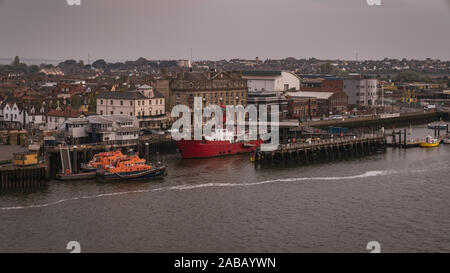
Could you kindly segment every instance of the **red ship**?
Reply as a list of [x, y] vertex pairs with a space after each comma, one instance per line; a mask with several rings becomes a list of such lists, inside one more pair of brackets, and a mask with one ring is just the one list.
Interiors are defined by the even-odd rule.
[[[209, 136], [205, 136], [203, 140], [186, 140], [182, 139], [176, 142], [178, 148], [183, 158], [187, 159], [200, 158], [206, 158], [224, 156], [256, 152], [256, 150], [263, 142], [262, 140], [244, 141], [238, 141], [232, 132], [225, 129], [220, 129], [215, 131]], [[223, 124], [226, 124], [226, 115], [224, 112], [223, 117]], [[221, 108], [225, 110], [225, 106], [222, 103]]]
[[225, 140], [221, 141], [213, 140], [215, 141], [203, 140], [185, 140], [181, 139], [183, 140], [177, 141], [177, 146], [183, 158], [187, 159], [198, 158], [205, 158], [222, 156], [249, 153], [253, 152], [264, 142], [261, 140], [241, 142], [234, 142]]

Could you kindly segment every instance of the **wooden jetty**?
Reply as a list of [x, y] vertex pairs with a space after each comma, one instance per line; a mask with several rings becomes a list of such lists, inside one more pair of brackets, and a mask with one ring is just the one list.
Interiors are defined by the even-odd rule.
[[26, 167], [16, 167], [12, 166], [8, 167], [0, 168], [0, 191], [15, 189], [32, 189], [41, 187], [46, 185], [46, 166], [42, 164], [34, 166]]
[[263, 151], [259, 149], [256, 153], [254, 158], [256, 162], [271, 161], [283, 161], [287, 160], [294, 161], [298, 161], [313, 162], [321, 160], [328, 160], [343, 159], [347, 158], [367, 155], [375, 153], [379, 151], [385, 151], [387, 146], [385, 134], [367, 134], [360, 136], [350, 136], [313, 141], [309, 143], [291, 143], [279, 145], [278, 149], [273, 151]]

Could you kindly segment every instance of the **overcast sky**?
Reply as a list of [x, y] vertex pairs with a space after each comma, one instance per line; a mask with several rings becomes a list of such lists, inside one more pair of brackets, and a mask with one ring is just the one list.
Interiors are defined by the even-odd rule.
[[82, 6], [68, 6], [65, 0], [0, 0], [0, 59], [18, 55], [23, 58], [66, 59], [70, 58], [87, 60], [88, 52], [92, 60], [103, 58], [110, 60], [136, 59], [141, 56], [150, 59], [169, 59], [190, 58], [191, 47], [194, 60], [207, 59], [254, 58], [258, 56], [263, 59], [292, 57], [301, 58], [309, 57], [338, 59], [355, 59], [357, 52], [360, 59], [380, 59], [385, 57], [422, 59], [428, 57], [450, 60], [450, 0], [382, 0], [382, 6], [369, 6], [365, 0], [82, 0]]

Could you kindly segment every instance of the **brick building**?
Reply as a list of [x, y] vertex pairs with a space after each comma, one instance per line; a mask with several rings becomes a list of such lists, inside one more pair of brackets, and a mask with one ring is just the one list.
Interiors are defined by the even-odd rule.
[[289, 116], [290, 119], [296, 119], [301, 120], [306, 119], [310, 119], [318, 117], [318, 113], [317, 108], [318, 106], [317, 99], [312, 97], [304, 97], [288, 96], [287, 98], [288, 102], [288, 106]]
[[[288, 99], [301, 98], [307, 99], [308, 98], [313, 98], [318, 102], [314, 108], [311, 103], [311, 117], [322, 117], [327, 116], [331, 114], [337, 114], [342, 113], [347, 111], [348, 105], [348, 96], [343, 92], [338, 92], [334, 93], [328, 92], [290, 92], [286, 94]], [[315, 112], [313, 111], [315, 107]]]
[[242, 74], [238, 72], [188, 72], [182, 71], [168, 76], [163, 74], [161, 79], [156, 80], [156, 89], [166, 98], [165, 110], [170, 113], [173, 107], [180, 104], [185, 105], [193, 109], [194, 97], [201, 97], [203, 102], [203, 107], [211, 104], [215, 104], [219, 105], [223, 103], [226, 105], [247, 105], [247, 80], [242, 78]]
[[300, 90], [302, 91], [311, 92], [332, 92], [330, 93], [343, 92], [344, 90], [344, 81], [342, 78], [332, 77], [319, 77], [317, 78], [303, 78], [301, 84]]

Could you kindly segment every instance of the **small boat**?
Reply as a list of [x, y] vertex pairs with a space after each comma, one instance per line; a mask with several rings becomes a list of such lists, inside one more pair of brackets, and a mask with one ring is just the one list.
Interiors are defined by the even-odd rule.
[[418, 140], [416, 141], [411, 140], [406, 143], [406, 147], [404, 148], [408, 148], [419, 147], [422, 142]]
[[431, 123], [433, 124], [428, 124], [428, 129], [433, 129], [446, 130], [448, 125], [445, 123]]
[[165, 175], [167, 166], [163, 164], [158, 164], [154, 166], [145, 163], [145, 159], [142, 159], [137, 156], [128, 156], [124, 157], [119, 157], [111, 162], [111, 165], [105, 166], [105, 169], [99, 169], [97, 172], [98, 177], [105, 181], [129, 180], [144, 179], [159, 177]]
[[436, 139], [431, 136], [427, 136], [424, 141], [420, 143], [420, 147], [428, 148], [429, 147], [435, 147], [439, 146], [441, 140], [440, 139]]
[[442, 142], [445, 144], [450, 144], [450, 136], [445, 137], [447, 138], [443, 138]]

